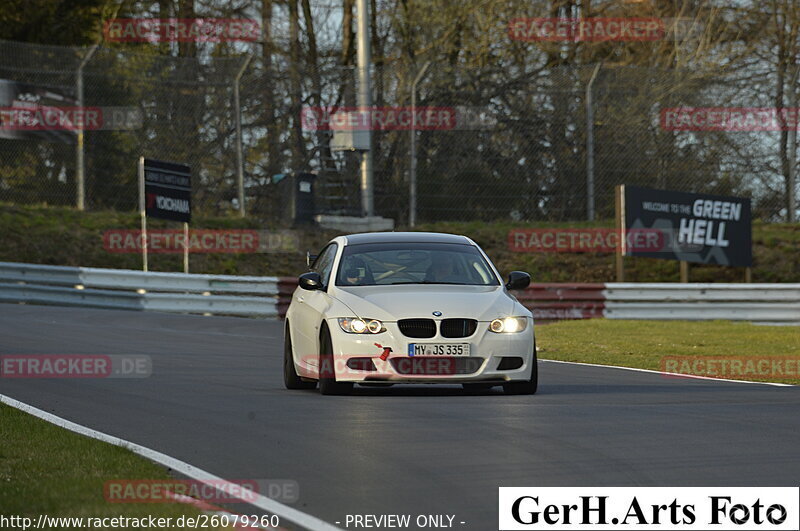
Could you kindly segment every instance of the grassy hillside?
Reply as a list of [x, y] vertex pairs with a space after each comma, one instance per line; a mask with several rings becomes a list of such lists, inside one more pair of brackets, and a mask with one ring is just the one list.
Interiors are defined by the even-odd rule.
[[[140, 269], [141, 255], [110, 253], [103, 248], [103, 232], [112, 229], [139, 229], [138, 213], [108, 211], [80, 212], [70, 208], [37, 206], [19, 206], [0, 203], [0, 260], [47, 264]], [[525, 227], [612, 227], [611, 220], [594, 223], [528, 223], [506, 222], [489, 224], [481, 222], [424, 224], [417, 229], [465, 234], [483, 246], [504, 274], [515, 269], [528, 271], [537, 282], [605, 282], [614, 280], [613, 255], [593, 253], [518, 253], [508, 250], [507, 236], [510, 229]], [[263, 275], [296, 275], [305, 269], [305, 249], [315, 251], [338, 232], [319, 230], [300, 232], [300, 249], [304, 252], [247, 254], [191, 254], [190, 271], [200, 273]], [[758, 282], [800, 282], [800, 224], [764, 224], [756, 222], [754, 226], [754, 256], [753, 281]], [[678, 262], [652, 259], [626, 259], [627, 281], [679, 281]], [[195, 218], [192, 228], [215, 229], [274, 229], [253, 218]], [[742, 281], [743, 269], [692, 265], [689, 280], [709, 282]], [[156, 271], [182, 271], [182, 257], [178, 254], [156, 254], [150, 256], [150, 269]], [[180, 228], [179, 224], [150, 219], [149, 228]]]

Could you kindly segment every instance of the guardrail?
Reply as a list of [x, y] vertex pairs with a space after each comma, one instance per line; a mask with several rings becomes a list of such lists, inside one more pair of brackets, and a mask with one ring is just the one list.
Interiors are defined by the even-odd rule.
[[693, 320], [740, 320], [758, 322], [770, 322], [790, 324], [800, 324], [800, 284], [760, 284], [700, 283], [690, 284], [656, 283], [641, 284], [627, 283], [608, 283], [604, 291], [605, 301], [604, 317], [612, 319]]
[[542, 322], [561, 320], [583, 319], [603, 317], [605, 298], [603, 291], [606, 284], [598, 283], [542, 283], [532, 285], [525, 290], [513, 292], [519, 301], [525, 306], [532, 311], [535, 320]]
[[[296, 278], [168, 273], [110, 269], [54, 266], [0, 262], [0, 302], [13, 302], [118, 309], [263, 317], [283, 317], [297, 284]], [[514, 293], [523, 305], [530, 308], [539, 322], [571, 319], [605, 318], [616, 319], [695, 320], [721, 319], [800, 324], [800, 284], [767, 284], [583, 283], [559, 284], [543, 283]]]
[[232, 315], [239, 316], [278, 317], [280, 285], [284, 280], [278, 277], [266, 277], [146, 272], [130, 270], [53, 266], [0, 262], [0, 301], [131, 310]]

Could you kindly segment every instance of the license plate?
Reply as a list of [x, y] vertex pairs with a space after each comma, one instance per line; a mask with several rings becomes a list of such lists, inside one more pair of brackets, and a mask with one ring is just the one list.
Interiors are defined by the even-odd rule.
[[470, 343], [445, 344], [425, 343], [410, 343], [408, 346], [408, 356], [470, 356]]

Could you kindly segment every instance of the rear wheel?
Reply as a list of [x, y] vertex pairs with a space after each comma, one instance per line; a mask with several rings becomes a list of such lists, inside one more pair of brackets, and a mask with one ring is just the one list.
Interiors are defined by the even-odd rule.
[[504, 393], [511, 395], [528, 395], [536, 393], [538, 385], [538, 372], [536, 348], [535, 341], [534, 343], [533, 350], [531, 375], [529, 380], [514, 382], [510, 382], [503, 384]]
[[319, 381], [320, 393], [324, 395], [346, 395], [352, 392], [353, 386], [353, 382], [337, 382], [336, 378], [333, 353], [332, 341], [329, 332], [323, 324], [320, 339], [319, 374]]
[[285, 327], [283, 368], [284, 378], [284, 384], [287, 389], [312, 389], [316, 387], [316, 382], [303, 381], [297, 374], [293, 359], [293, 354], [289, 324], [288, 320]]

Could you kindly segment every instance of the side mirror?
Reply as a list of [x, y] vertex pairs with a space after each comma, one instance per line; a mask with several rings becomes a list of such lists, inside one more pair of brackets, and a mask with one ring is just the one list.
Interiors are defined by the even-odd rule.
[[299, 286], [303, 289], [308, 290], [317, 290], [322, 288], [322, 282], [319, 273], [315, 272], [308, 272], [299, 276], [298, 281]]
[[509, 290], [517, 290], [524, 289], [530, 285], [531, 279], [529, 274], [525, 272], [519, 271], [512, 271], [509, 275], [508, 281], [505, 287]]

